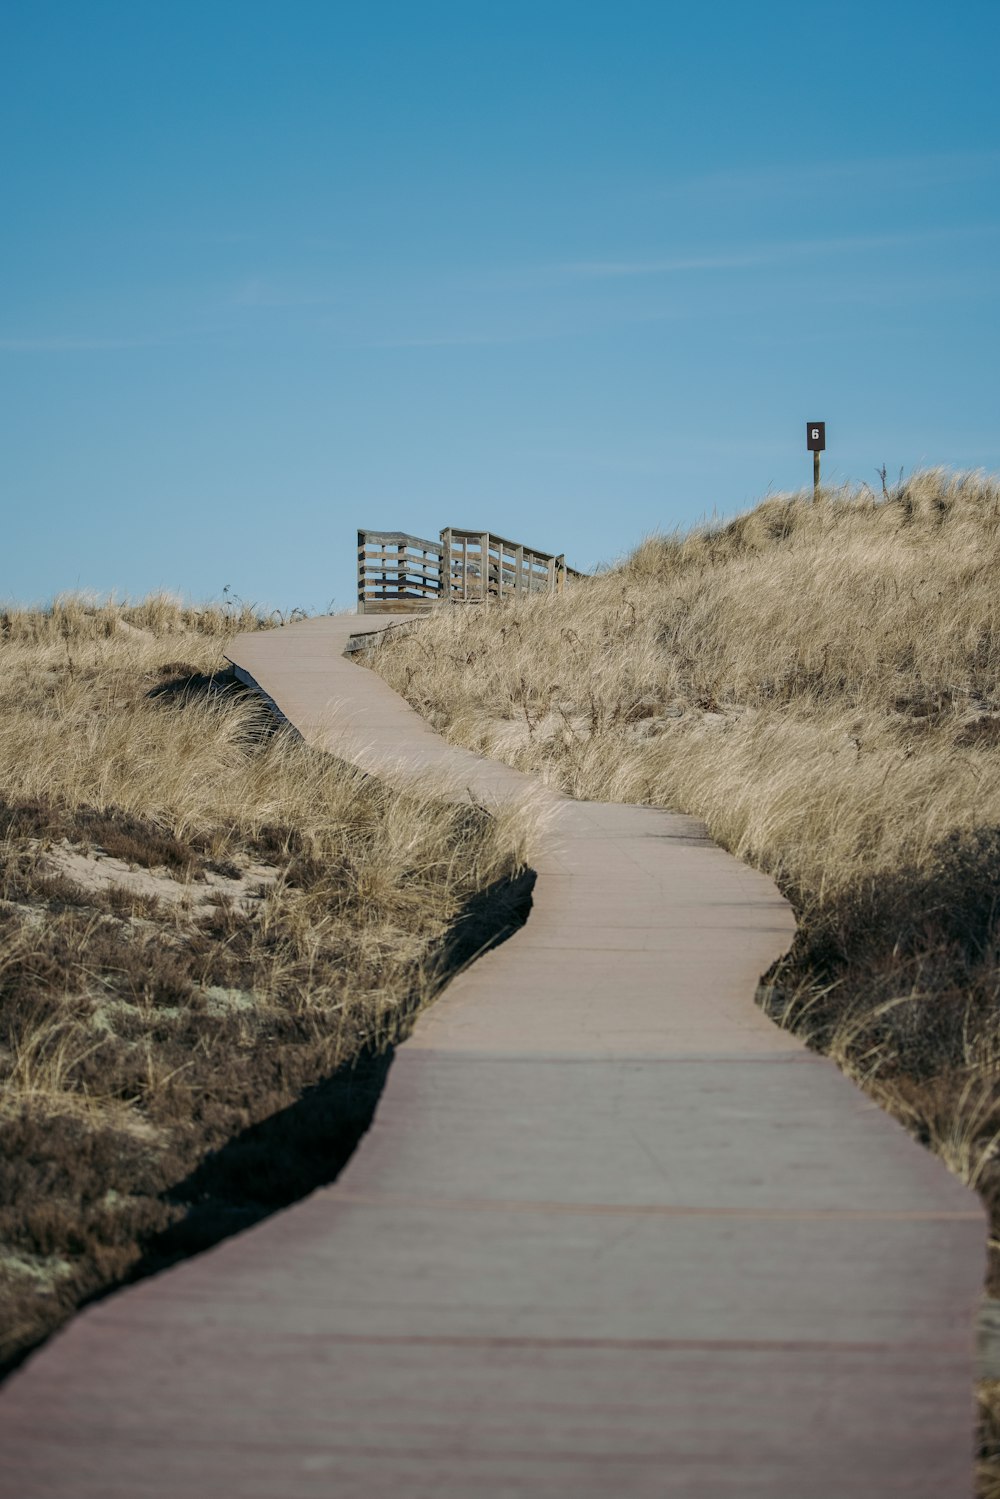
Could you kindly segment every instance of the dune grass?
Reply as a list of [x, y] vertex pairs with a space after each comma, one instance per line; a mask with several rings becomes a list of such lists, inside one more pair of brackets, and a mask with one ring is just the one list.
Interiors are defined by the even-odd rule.
[[233, 631], [268, 624], [238, 608], [195, 610], [155, 597], [133, 606], [63, 599], [50, 609], [0, 612], [0, 1251], [1, 1361], [9, 1365], [86, 1299], [111, 1285], [210, 1243], [332, 1177], [367, 1123], [391, 1046], [457, 962], [516, 920], [529, 826], [516, 809], [494, 815], [419, 788], [405, 795], [304, 746], [223, 671], [222, 643]]
[[[921, 472], [880, 497], [863, 487], [770, 498], [734, 521], [647, 540], [633, 555], [563, 595], [441, 611], [371, 654], [371, 664], [450, 739], [531, 771], [574, 796], [677, 808], [702, 817], [722, 846], [774, 876], [796, 910], [800, 929], [792, 953], [767, 977], [761, 1000], [778, 1023], [791, 1026], [837, 1062], [984, 1197], [993, 1217], [988, 1289], [1000, 1295], [1000, 955], [997, 926], [1000, 855], [1000, 482], [986, 475]], [[985, 1387], [983, 1494], [1000, 1495], [997, 1386]]]

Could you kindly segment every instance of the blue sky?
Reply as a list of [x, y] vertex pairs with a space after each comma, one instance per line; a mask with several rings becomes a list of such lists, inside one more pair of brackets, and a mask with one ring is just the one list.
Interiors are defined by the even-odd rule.
[[566, 555], [580, 568], [615, 557], [648, 533], [743, 509], [766, 492], [809, 482], [805, 420], [828, 421], [824, 477], [875, 482], [877, 465], [1000, 468], [998, 269], [1000, 262], [1000, 127], [994, 94], [1000, 3], [676, 4], [628, 0], [415, 0], [411, 2], [5, 0], [0, 45], [0, 485], [4, 515], [0, 597], [32, 602], [73, 587], [137, 595], [161, 586], [200, 600], [231, 590], [270, 607], [352, 607], [354, 534], [359, 524], [435, 536], [442, 525], [481, 526]]

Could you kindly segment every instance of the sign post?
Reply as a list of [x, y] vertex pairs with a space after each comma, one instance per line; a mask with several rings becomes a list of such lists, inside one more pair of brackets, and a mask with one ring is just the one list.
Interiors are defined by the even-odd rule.
[[807, 422], [807, 450], [813, 452], [813, 470], [814, 502], [818, 497], [820, 482], [820, 453], [825, 450], [825, 422], [814, 422]]

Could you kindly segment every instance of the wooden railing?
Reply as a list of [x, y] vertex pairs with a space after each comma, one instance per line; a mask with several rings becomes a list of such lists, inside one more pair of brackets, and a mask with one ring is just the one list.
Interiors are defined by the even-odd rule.
[[441, 544], [397, 532], [381, 532], [358, 530], [358, 612], [407, 612], [428, 607], [441, 596], [442, 560], [443, 548]]
[[397, 532], [358, 531], [358, 612], [415, 612], [439, 602], [460, 603], [486, 603], [513, 595], [561, 592], [568, 581], [586, 576], [566, 565], [564, 554], [549, 554], [486, 532], [446, 527], [438, 543]]

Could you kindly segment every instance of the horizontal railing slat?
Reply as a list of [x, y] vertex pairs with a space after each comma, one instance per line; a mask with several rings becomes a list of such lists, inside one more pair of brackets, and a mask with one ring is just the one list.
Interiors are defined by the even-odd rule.
[[550, 554], [483, 530], [445, 528], [438, 542], [397, 531], [358, 531], [358, 609], [412, 606], [416, 608], [430, 607], [434, 601], [488, 603], [491, 598], [503, 599], [512, 594], [561, 591], [565, 581], [587, 576], [566, 565], [564, 554]]
[[382, 543], [390, 542], [396, 544], [410, 545], [418, 550], [432, 552], [440, 556], [444, 550], [441, 542], [435, 542], [400, 532], [359, 531], [359, 546], [361, 536], [368, 538], [373, 542]]

